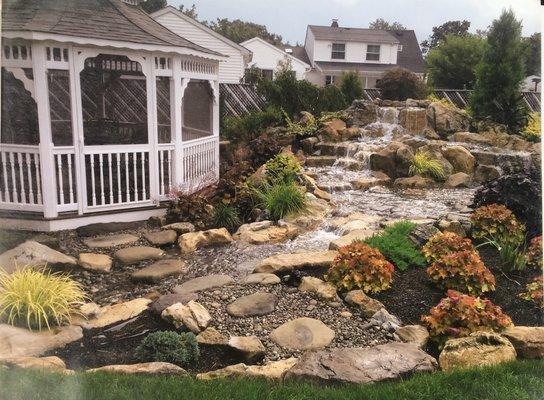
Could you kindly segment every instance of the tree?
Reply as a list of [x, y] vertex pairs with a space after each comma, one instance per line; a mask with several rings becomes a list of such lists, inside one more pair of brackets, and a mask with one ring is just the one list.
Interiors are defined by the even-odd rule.
[[475, 70], [477, 65], [481, 59], [485, 48], [485, 40], [475, 35], [459, 36], [451, 35], [447, 35], [445, 39], [435, 48], [429, 52], [426, 59], [427, 63], [428, 81], [430, 85], [437, 88], [456, 89], [472, 89], [475, 82]]
[[489, 118], [498, 123], [505, 124], [511, 132], [516, 132], [527, 124], [527, 111], [520, 90], [521, 84], [524, 78], [523, 50], [521, 36], [522, 25], [520, 21], [516, 20], [514, 12], [510, 9], [504, 11], [498, 19], [493, 21], [487, 39], [487, 45], [482, 58], [476, 69], [476, 82], [473, 94], [470, 101], [472, 112], [476, 118]]
[[382, 18], [377, 18], [377, 19], [369, 24], [369, 28], [371, 29], [386, 30], [406, 30], [407, 28], [403, 25], [400, 23], [395, 21], [391, 23], [387, 21]]
[[[192, 7], [184, 6], [183, 4], [179, 6], [179, 11], [193, 19], [197, 20], [198, 16], [195, 3], [190, 6]], [[206, 22], [205, 21], [201, 22], [205, 25], [206, 25]]]
[[433, 32], [431, 36], [426, 40], [421, 43], [422, 51], [425, 54], [432, 49], [438, 46], [438, 45], [447, 35], [451, 35], [464, 36], [468, 34], [468, 30], [470, 26], [470, 22], [466, 20], [461, 21], [448, 21], [439, 26], [433, 27]]
[[152, 13], [157, 11], [167, 6], [167, 0], [147, 0], [145, 1], [140, 3], [141, 6], [144, 11], [148, 13]]
[[525, 75], [527, 76], [536, 74], [540, 74], [541, 70], [541, 33], [537, 32], [529, 37], [522, 39], [523, 43], [523, 50], [525, 62]]
[[376, 85], [377, 88], [380, 89], [382, 98], [392, 100], [404, 101], [408, 98], [417, 99], [425, 98], [427, 91], [425, 83], [412, 72], [403, 68], [398, 67], [389, 70], [385, 73]]
[[233, 41], [237, 43], [243, 42], [254, 37], [258, 37], [274, 45], [282, 44], [282, 36], [268, 32], [266, 26], [250, 22], [246, 22], [239, 19], [234, 20], [230, 20], [226, 18], [218, 19], [207, 24], [210, 28]]
[[356, 99], [361, 98], [363, 92], [363, 88], [360, 76], [356, 71], [351, 71], [343, 73], [340, 87], [343, 94], [348, 104], [350, 104]]

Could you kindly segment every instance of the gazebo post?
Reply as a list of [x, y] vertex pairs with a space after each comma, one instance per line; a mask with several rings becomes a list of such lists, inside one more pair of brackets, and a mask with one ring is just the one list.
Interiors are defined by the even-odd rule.
[[156, 79], [154, 63], [154, 57], [150, 56], [146, 61], [147, 67], [143, 65], [142, 66], [146, 79], [147, 106], [148, 132], [149, 156], [149, 194], [151, 199], [155, 198], [158, 202], [159, 197], [158, 152], [157, 102], [156, 83]]
[[50, 109], [48, 92], [45, 49], [44, 43], [33, 42], [32, 45], [32, 55], [33, 73], [35, 89], [35, 98], [37, 106], [38, 116], [39, 136], [40, 140], [39, 147], [43, 213], [45, 218], [53, 218], [58, 217], [56, 191], [56, 183], [55, 168], [51, 130]]
[[171, 104], [173, 108], [171, 119], [172, 131], [172, 136], [174, 141], [173, 174], [173, 186], [177, 187], [181, 186], [183, 179], [182, 146], [182, 100], [183, 92], [181, 72], [181, 58], [178, 56], [173, 58], [172, 72], [173, 86], [172, 100]]

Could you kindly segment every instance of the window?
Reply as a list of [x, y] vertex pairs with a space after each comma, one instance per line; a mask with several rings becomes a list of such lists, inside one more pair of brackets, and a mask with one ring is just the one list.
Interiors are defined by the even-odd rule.
[[329, 85], [334, 84], [334, 76], [330, 75], [326, 75], [325, 78], [325, 85]]
[[341, 43], [333, 43], [332, 45], [332, 49], [331, 58], [334, 59], [345, 59], [345, 44]]
[[369, 61], [379, 61], [380, 59], [380, 45], [368, 45], [367, 47], [366, 60]]
[[272, 80], [273, 78], [273, 70], [271, 69], [260, 69], [262, 78], [266, 79], [267, 80]]
[[403, 50], [403, 45], [399, 44], [398, 47], [398, 52], [402, 52]]

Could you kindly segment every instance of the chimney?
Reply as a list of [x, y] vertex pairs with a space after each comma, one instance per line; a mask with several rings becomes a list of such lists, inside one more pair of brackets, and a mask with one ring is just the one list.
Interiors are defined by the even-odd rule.
[[332, 20], [331, 27], [335, 27], [335, 28], [339, 27], [338, 20], [337, 18], [333, 18]]

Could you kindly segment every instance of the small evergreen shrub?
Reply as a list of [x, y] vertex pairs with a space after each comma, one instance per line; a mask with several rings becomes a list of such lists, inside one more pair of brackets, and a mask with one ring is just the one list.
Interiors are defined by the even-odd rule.
[[462, 237], [452, 232], [440, 232], [431, 237], [422, 249], [423, 254], [428, 262], [432, 263], [437, 261], [445, 255], [461, 251], [474, 251], [474, 247], [470, 239]]
[[489, 269], [485, 266], [476, 252], [468, 250], [447, 254], [431, 265], [427, 270], [428, 275], [432, 281], [441, 287], [447, 289], [452, 289], [473, 295], [478, 295], [495, 289], [495, 278]]
[[261, 188], [257, 189], [257, 194], [258, 202], [269, 212], [271, 220], [277, 221], [289, 215], [294, 215], [305, 211], [307, 207], [307, 202], [304, 191], [294, 183], [290, 182], [291, 183], [280, 183], [272, 185], [266, 184]]
[[297, 159], [292, 154], [278, 154], [266, 163], [265, 168], [265, 177], [270, 184], [294, 182], [301, 171], [301, 167]]
[[525, 238], [525, 227], [508, 208], [503, 205], [497, 204], [491, 204], [477, 208], [471, 216], [471, 228], [473, 238], [487, 240], [491, 239], [503, 244], [510, 243], [515, 244], [519, 244], [523, 242]]
[[526, 253], [526, 265], [531, 268], [534, 268], [542, 271], [543, 263], [542, 236], [538, 236], [532, 239]]
[[326, 275], [326, 280], [332, 283], [341, 291], [348, 291], [354, 289], [360, 289], [367, 293], [375, 293], [388, 289], [391, 285], [394, 269], [393, 264], [386, 260], [379, 250], [371, 247], [365, 243], [355, 242], [351, 244], [340, 248], [336, 257]]
[[381, 92], [381, 96], [383, 99], [403, 101], [409, 98], [416, 99], [424, 99], [427, 94], [427, 88], [424, 82], [415, 73], [403, 68], [394, 68], [387, 71], [378, 82], [376, 86]]
[[237, 229], [242, 223], [239, 216], [236, 208], [228, 204], [219, 203], [214, 206], [213, 217], [212, 215], [213, 226], [218, 227], [224, 227], [231, 232]]
[[348, 122], [349, 122], [351, 118], [349, 114], [345, 111], [337, 111], [333, 112], [324, 112], [319, 119], [319, 124], [322, 125], [334, 119], [338, 119], [342, 120], [347, 123]]
[[171, 331], [160, 331], [151, 333], [144, 338], [140, 345], [136, 348], [135, 353], [136, 357], [142, 362], [167, 362], [184, 367], [189, 365], [199, 359], [199, 349], [196, 337], [193, 333], [178, 333]]
[[423, 151], [417, 151], [411, 161], [409, 169], [409, 175], [420, 175], [430, 177], [436, 180], [443, 180], [445, 176], [444, 169], [442, 165], [428, 153]]
[[460, 293], [454, 290], [447, 290], [447, 297], [443, 298], [436, 307], [431, 308], [429, 315], [422, 316], [422, 321], [427, 327], [432, 338], [443, 345], [447, 339], [452, 338], [465, 337], [476, 331], [492, 331], [499, 332], [512, 325], [512, 322], [509, 316], [502, 312], [501, 308], [495, 305], [489, 300]]
[[525, 291], [519, 294], [519, 297], [525, 300], [530, 301], [534, 303], [541, 308], [544, 308], [544, 288], [543, 277], [540, 275], [534, 278], [532, 282], [527, 284], [525, 288]]
[[360, 75], [357, 71], [349, 71], [344, 73], [343, 73], [340, 86], [341, 91], [343, 94], [349, 106], [355, 100], [361, 98], [363, 93], [363, 87]]
[[341, 90], [337, 86], [333, 85], [327, 85], [319, 89], [319, 93], [318, 102], [314, 111], [317, 116], [324, 112], [333, 112], [342, 110], [346, 108], [347, 104], [344, 95]]
[[541, 114], [538, 112], [533, 112], [529, 114], [529, 118], [528, 123], [525, 127], [521, 133], [522, 137], [527, 140], [533, 142], [539, 142], [541, 139]]
[[0, 268], [0, 319], [5, 320], [8, 324], [18, 326], [25, 326], [31, 329], [43, 329], [70, 323], [72, 316], [78, 313], [79, 308], [85, 300], [85, 295], [80, 284], [66, 275], [48, 272], [41, 272], [25, 266], [9, 274]]
[[402, 271], [412, 267], [421, 267], [425, 266], [425, 260], [420, 252], [412, 241], [407, 237], [416, 225], [408, 221], [400, 221], [391, 226], [386, 228], [384, 231], [364, 240], [363, 242], [374, 248], [378, 249], [395, 267]]

